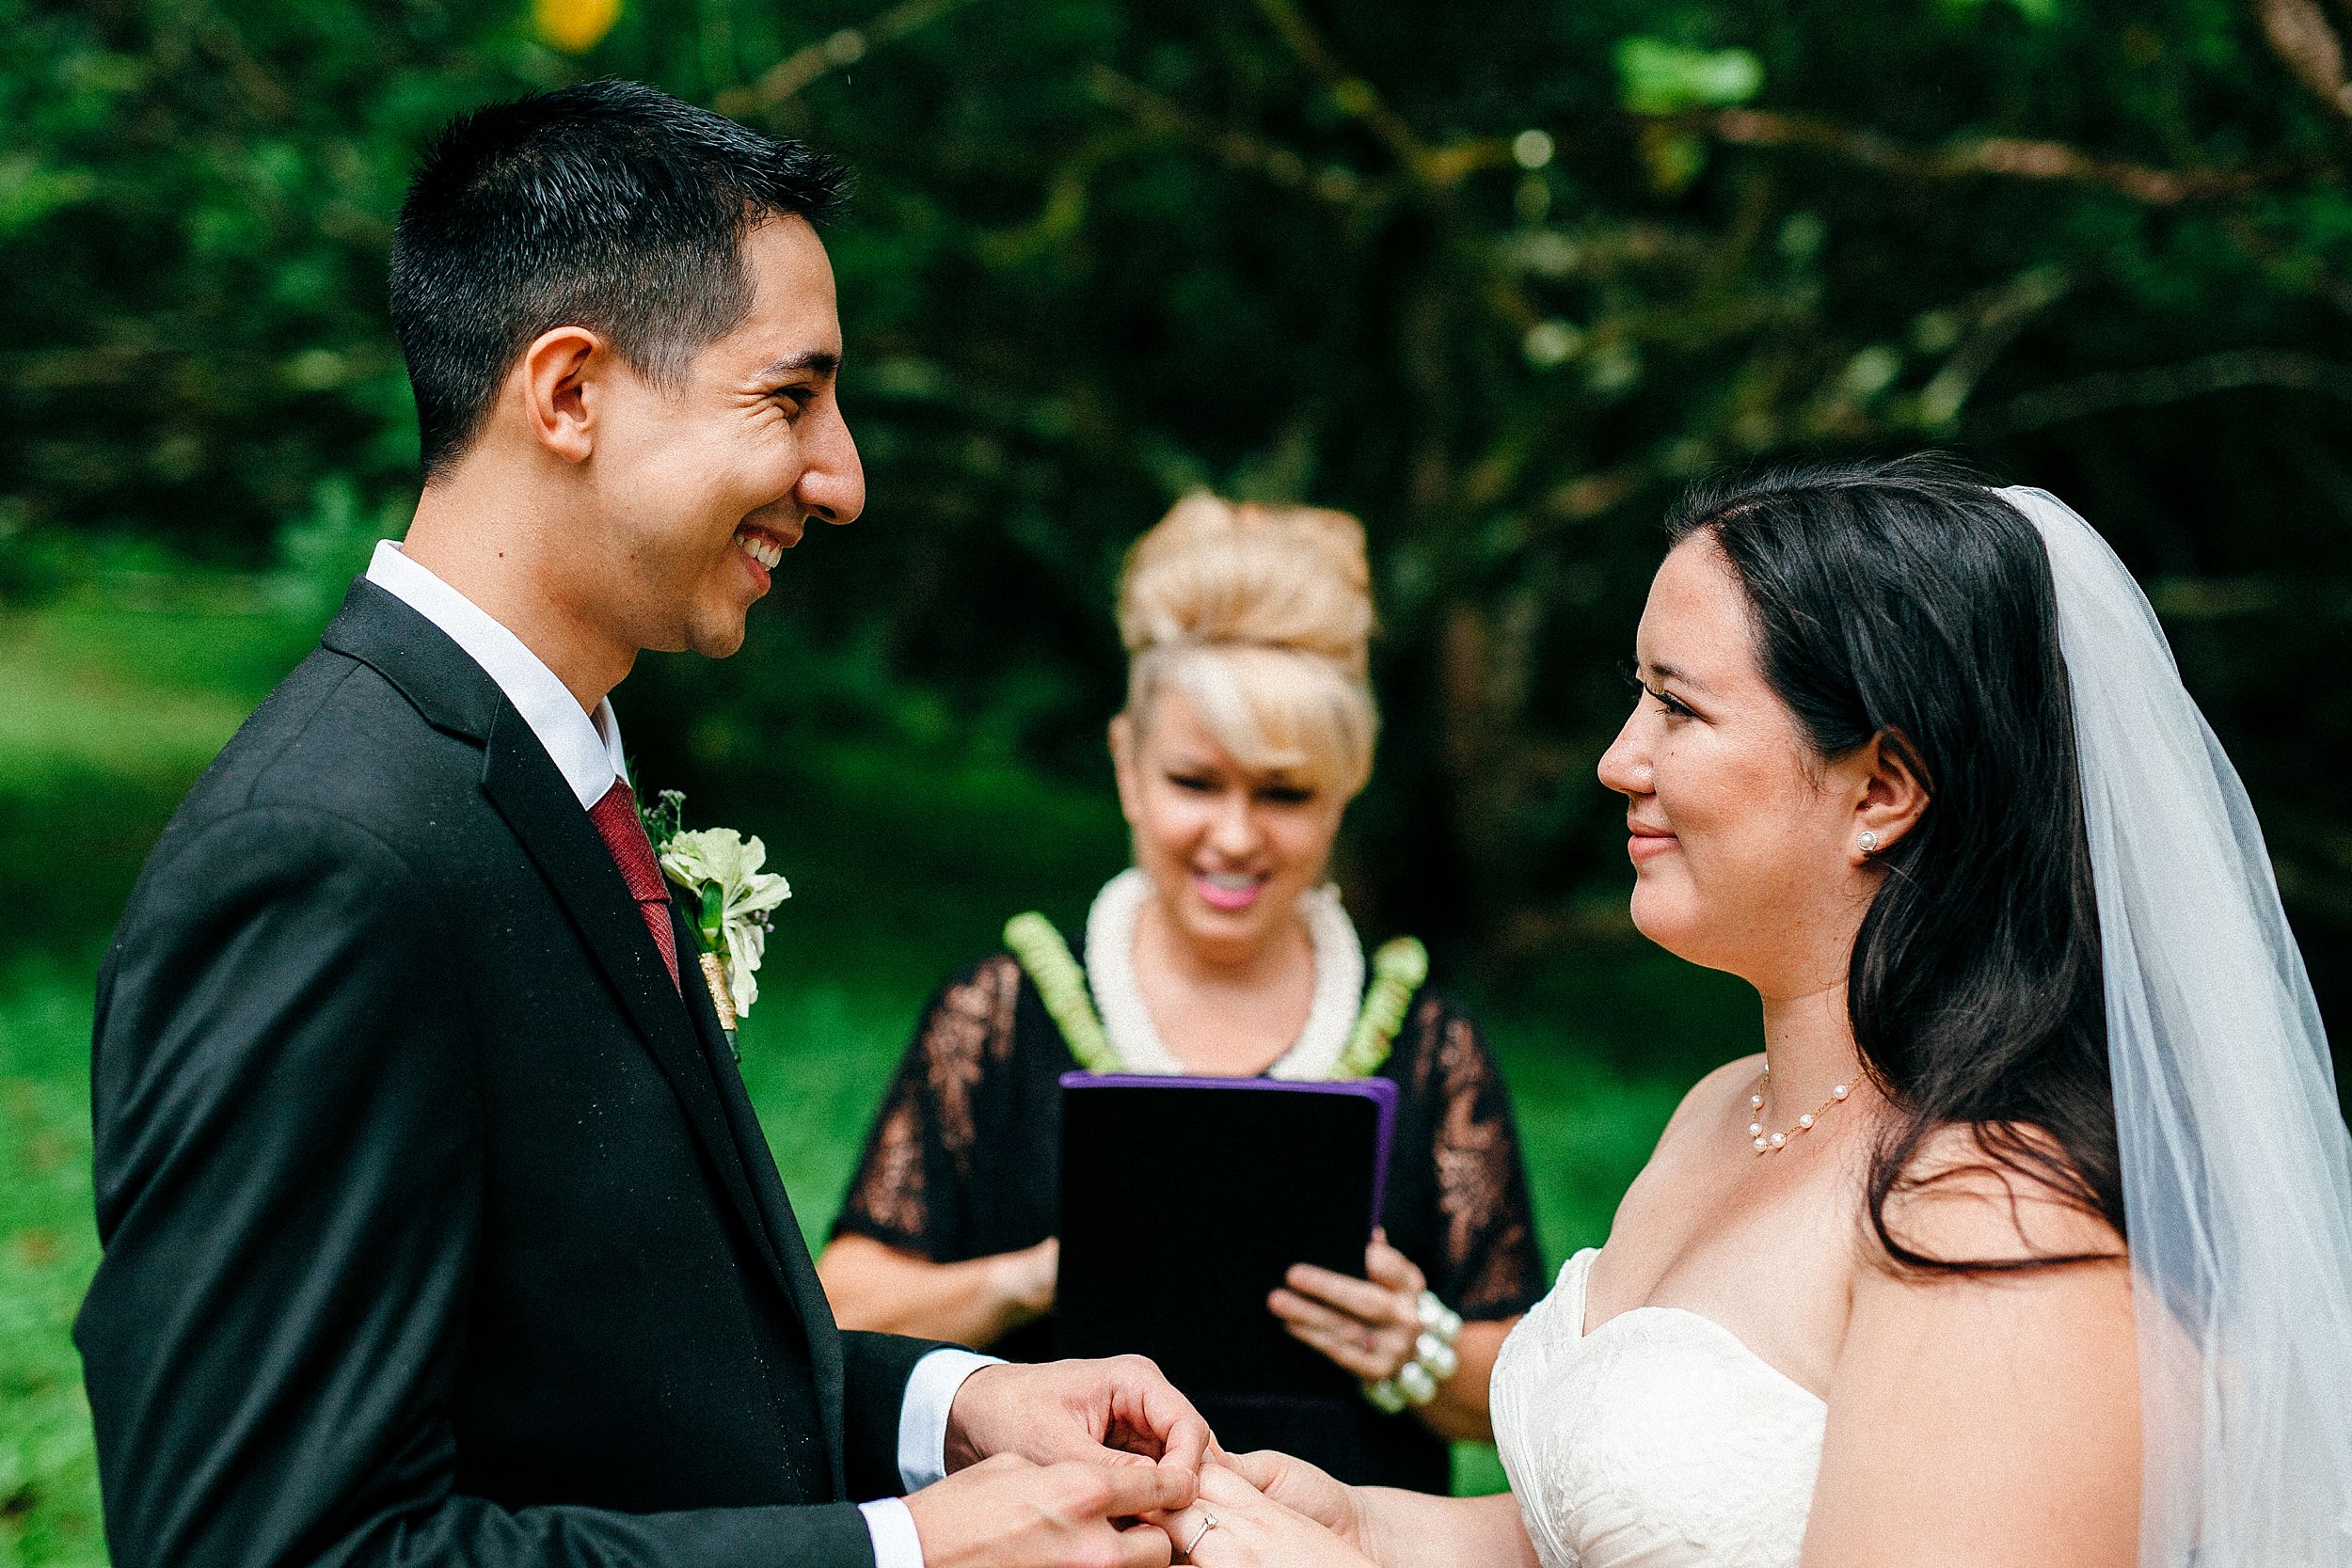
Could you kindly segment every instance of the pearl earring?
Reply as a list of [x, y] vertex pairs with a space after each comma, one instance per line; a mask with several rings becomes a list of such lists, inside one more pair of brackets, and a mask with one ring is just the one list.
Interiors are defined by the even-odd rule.
[[1868, 855], [1876, 852], [1880, 843], [1879, 835], [1872, 830], [1863, 830], [1858, 836], [1858, 846], [1862, 853]]

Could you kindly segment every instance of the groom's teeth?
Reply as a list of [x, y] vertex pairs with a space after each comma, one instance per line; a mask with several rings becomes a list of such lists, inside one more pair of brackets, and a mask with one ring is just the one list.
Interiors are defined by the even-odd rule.
[[739, 548], [766, 568], [772, 569], [780, 562], [783, 546], [763, 536], [740, 531], [735, 541]]

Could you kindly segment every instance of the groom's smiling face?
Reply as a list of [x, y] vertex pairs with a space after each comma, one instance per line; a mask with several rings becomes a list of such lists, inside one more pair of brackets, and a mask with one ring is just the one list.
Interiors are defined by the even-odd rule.
[[795, 216], [760, 223], [745, 237], [742, 252], [753, 301], [742, 323], [695, 352], [671, 386], [619, 366], [602, 379], [593, 453], [585, 467], [591, 515], [580, 521], [600, 535], [580, 563], [589, 576], [578, 585], [582, 601], [596, 600], [609, 630], [637, 647], [726, 656], [741, 645], [749, 606], [766, 593], [780, 554], [799, 543], [809, 518], [845, 525], [862, 511], [865, 490], [859, 456], [834, 396], [842, 345], [832, 267], [814, 229]]

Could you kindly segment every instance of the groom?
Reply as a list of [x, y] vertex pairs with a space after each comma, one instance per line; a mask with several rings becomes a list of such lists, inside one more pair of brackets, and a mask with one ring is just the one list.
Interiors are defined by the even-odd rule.
[[104, 1257], [78, 1322], [116, 1568], [444, 1564], [628, 1568], [1167, 1564], [1168, 1538], [1135, 1518], [1190, 1502], [1208, 1432], [1145, 1361], [1013, 1367], [904, 1338], [838, 1332], [633, 806], [610, 694], [644, 648], [731, 655], [776, 562], [812, 518], [846, 525], [863, 506], [863, 473], [834, 393], [842, 351], [831, 268], [814, 226], [836, 200], [841, 176], [824, 160], [635, 85], [604, 82], [484, 109], [449, 129], [412, 184], [394, 240], [391, 305], [421, 416], [425, 485], [405, 546], [385, 544], [312, 654], [253, 716], [186, 800], [149, 860], [100, 977], [93, 1077], [97, 1206]]

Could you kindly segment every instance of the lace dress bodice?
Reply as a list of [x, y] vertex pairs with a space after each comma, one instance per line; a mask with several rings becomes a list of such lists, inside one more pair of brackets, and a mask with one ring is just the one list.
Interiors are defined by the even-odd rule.
[[1588, 1248], [1567, 1260], [1552, 1291], [1507, 1338], [1492, 1377], [1492, 1415], [1500, 1452], [1544, 1568], [1794, 1568], [1797, 1563], [1820, 1456], [1826, 1407], [1821, 1400], [1762, 1360], [1724, 1327], [1689, 1309], [1645, 1307], [1624, 1311], [1585, 1335], [1586, 1279], [1597, 1251]]
[[[1025, 1248], [1059, 1233], [1061, 1076], [1080, 1066], [1018, 958], [1000, 951], [948, 978], [924, 1012], [888, 1091], [834, 1227], [939, 1263], [957, 1262]], [[1424, 1271], [1430, 1289], [1470, 1323], [1515, 1319], [1543, 1297], [1546, 1280], [1505, 1083], [1475, 1022], [1433, 987], [1420, 990], [1380, 1070], [1399, 1090], [1380, 1220], [1390, 1242]], [[1420, 1421], [1380, 1415], [1343, 1381], [1327, 1402], [1222, 1405], [1213, 1419], [1220, 1437], [1240, 1451], [1263, 1447], [1288, 1450], [1349, 1481], [1443, 1493], [1450, 1483], [1450, 1449]], [[1051, 1359], [1057, 1333], [1050, 1315], [1016, 1329], [986, 1348], [1012, 1361]]]

